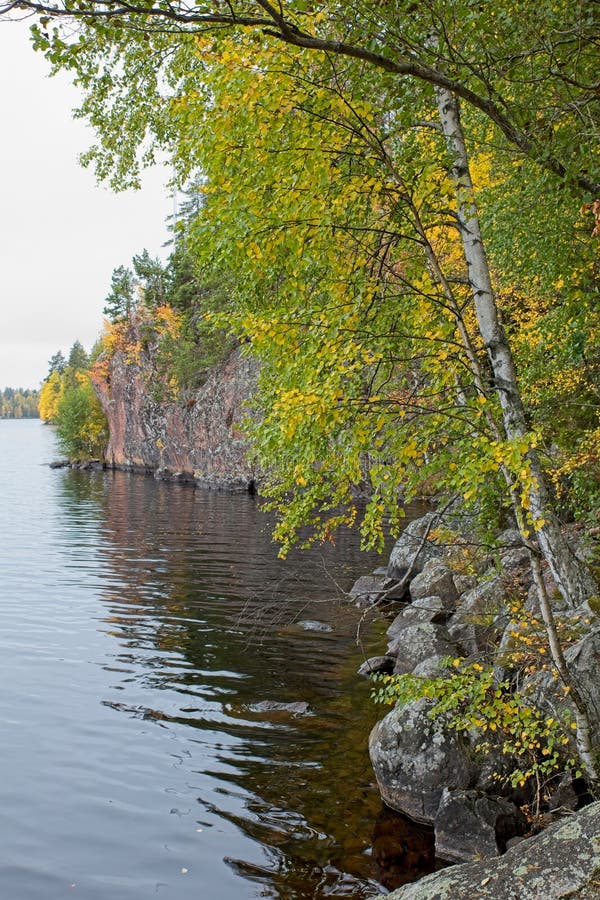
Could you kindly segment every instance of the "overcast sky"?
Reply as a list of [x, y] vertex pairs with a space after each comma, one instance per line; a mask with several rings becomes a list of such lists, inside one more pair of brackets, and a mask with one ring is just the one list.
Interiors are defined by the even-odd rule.
[[165, 221], [173, 206], [167, 189], [168, 171], [156, 169], [148, 173], [141, 191], [113, 194], [108, 187], [97, 185], [93, 173], [78, 165], [78, 155], [93, 143], [93, 134], [84, 124], [71, 118], [79, 96], [66, 76], [48, 77], [49, 67], [44, 57], [30, 48], [27, 23], [0, 22], [0, 387], [38, 387], [47, 372], [49, 358], [60, 348], [65, 354], [77, 338], [89, 349], [101, 330], [104, 299], [108, 293], [112, 270], [146, 247], [153, 256], [166, 256], [162, 246], [168, 238]]

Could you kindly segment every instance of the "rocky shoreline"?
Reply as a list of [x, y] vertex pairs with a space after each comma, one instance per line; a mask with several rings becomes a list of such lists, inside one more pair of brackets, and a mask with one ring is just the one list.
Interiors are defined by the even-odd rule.
[[[417, 882], [403, 886], [388, 894], [386, 900], [598, 900], [600, 896], [600, 803], [596, 802], [577, 813], [566, 817], [540, 834], [525, 840], [498, 858], [457, 865], [426, 876]], [[385, 900], [382, 894], [373, 900]]]
[[[395, 615], [387, 631], [389, 642], [385, 652], [364, 662], [360, 675], [411, 675], [430, 680], [444, 675], [451, 659], [494, 668], [500, 680], [513, 679], [516, 689], [531, 697], [549, 720], [568, 712], [569, 702], [548, 665], [542, 664], [537, 672], [524, 664], [520, 641], [533, 642], [537, 612], [537, 594], [530, 574], [528, 552], [514, 528], [500, 534], [493, 552], [481, 553], [468, 573], [456, 565], [452, 550], [432, 538], [437, 514], [430, 513], [410, 523], [392, 550], [388, 566], [358, 580], [350, 593], [356, 602], [368, 605], [394, 599]], [[373, 729], [368, 746], [381, 796], [389, 807], [434, 828], [437, 857], [450, 863], [495, 858], [529, 836], [566, 816], [571, 824], [591, 798], [581, 777], [569, 771], [567, 760], [574, 751], [571, 738], [562, 751], [566, 772], [554, 775], [543, 788], [529, 780], [517, 786], [508, 776], [519, 760], [504, 751], [497, 733], [487, 740], [486, 753], [478, 752], [479, 733], [449, 727], [443, 716], [431, 717], [435, 701], [426, 697], [395, 706]], [[586, 604], [586, 608], [567, 612], [572, 627], [565, 652], [579, 684], [593, 700], [596, 733], [600, 733], [600, 620]], [[458, 893], [461, 876], [442, 872], [390, 895], [395, 898], [488, 897], [524, 898], [542, 896], [533, 890], [478, 893], [471, 883], [470, 892]], [[577, 878], [590, 886], [600, 863], [598, 840]], [[544, 572], [548, 594], [552, 597], [557, 617], [565, 611], [549, 572]], [[583, 533], [574, 531], [568, 536], [577, 552], [585, 552]], [[514, 614], [519, 597], [526, 622], [524, 630]], [[595, 813], [584, 813], [600, 824], [600, 805], [594, 804]], [[550, 892], [544, 887], [543, 896], [562, 897], [568, 894]], [[472, 870], [482, 881], [488, 868]], [[582, 893], [567, 896], [600, 896]]]
[[221, 491], [229, 493], [246, 493], [255, 494], [257, 490], [255, 478], [249, 476], [227, 477], [203, 476], [185, 471], [176, 471], [166, 467], [153, 468], [142, 464], [137, 464], [132, 462], [112, 463], [97, 459], [79, 460], [59, 459], [48, 463], [51, 469], [68, 468], [80, 470], [99, 471], [103, 470], [128, 472], [154, 478], [155, 480], [172, 483], [185, 484], [209, 490]]

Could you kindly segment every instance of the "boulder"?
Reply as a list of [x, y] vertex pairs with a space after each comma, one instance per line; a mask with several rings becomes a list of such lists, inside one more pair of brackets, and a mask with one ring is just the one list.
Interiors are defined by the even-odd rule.
[[502, 550], [523, 547], [522, 536], [517, 528], [507, 528], [497, 536], [497, 544], [501, 552]]
[[600, 662], [600, 627], [596, 626], [592, 631], [565, 651], [565, 660], [573, 678], [579, 690], [586, 701], [591, 720], [592, 729], [596, 735], [600, 735], [600, 695], [599, 684]]
[[527, 826], [525, 818], [518, 808], [508, 800], [491, 797], [479, 791], [471, 790], [444, 790], [434, 824], [437, 856], [448, 861], [465, 861], [498, 855], [506, 850], [507, 841], [526, 832]]
[[517, 547], [505, 551], [500, 554], [500, 560], [502, 567], [505, 571], [516, 570], [528, 570], [530, 565], [529, 551], [523, 547], [519, 548]]
[[589, 900], [600, 900], [600, 803], [595, 803], [533, 837], [521, 842], [497, 859], [457, 865], [429, 875], [415, 883], [401, 887], [387, 895], [387, 900], [480, 900]]
[[427, 596], [406, 606], [394, 619], [387, 630], [387, 634], [392, 642], [397, 638], [405, 628], [418, 624], [444, 624], [448, 618], [448, 613], [440, 597], [434, 596]]
[[475, 575], [460, 574], [454, 573], [453, 578], [459, 596], [463, 594], [477, 586], [478, 580]]
[[401, 708], [396, 707], [372, 729], [369, 742], [371, 760], [383, 800], [392, 808], [409, 816], [419, 822], [430, 824], [434, 821], [444, 789], [469, 788], [474, 784], [477, 774], [468, 742], [464, 737], [451, 730], [445, 730], [437, 721], [433, 722], [428, 714], [433, 706], [432, 700], [422, 699]]
[[384, 591], [384, 586], [385, 576], [372, 574], [360, 576], [349, 591], [349, 596], [358, 604], [376, 604]]
[[570, 774], [565, 774], [557, 783], [548, 800], [548, 806], [550, 811], [561, 810], [575, 810], [580, 806], [581, 796], [584, 789], [584, 782], [580, 779], [573, 779]]
[[396, 663], [394, 669], [394, 674], [403, 674], [411, 672], [420, 664], [427, 660], [434, 660], [435, 667], [444, 657], [463, 655], [462, 649], [451, 637], [445, 626], [428, 623], [415, 623], [402, 629], [395, 640], [389, 645], [388, 654], [396, 657]]
[[[600, 735], [600, 693], [598, 689], [600, 665], [600, 627], [596, 628], [565, 650], [565, 660], [575, 682], [586, 701], [593, 733]], [[553, 717], [561, 718], [567, 711], [574, 720], [575, 714], [572, 704], [564, 690], [564, 685], [553, 668], [546, 668], [525, 679], [523, 683], [523, 692], [537, 706]], [[575, 748], [571, 747], [569, 752]]]
[[534, 798], [535, 792], [535, 785], [530, 782], [520, 785], [513, 786], [509, 778], [515, 771], [523, 767], [523, 759], [515, 753], [508, 753], [501, 736], [496, 732], [486, 731], [485, 736], [485, 752], [481, 752], [478, 745], [483, 736], [476, 733], [471, 735], [478, 763], [478, 775], [475, 789], [494, 797], [501, 797], [510, 801], [519, 807], [530, 804]]
[[500, 575], [488, 580], [462, 595], [458, 608], [448, 622], [448, 630], [453, 639], [463, 644], [469, 653], [478, 653], [491, 647], [497, 643], [507, 623], [507, 617], [504, 610], [505, 588]]
[[501, 533], [497, 539], [497, 546], [496, 553], [503, 570], [518, 570], [525, 569], [529, 570], [530, 562], [529, 552], [524, 545], [523, 541], [518, 529], [510, 528]]
[[424, 540], [425, 535], [435, 519], [435, 515], [431, 512], [409, 523], [395, 544], [390, 555], [387, 572], [387, 576], [390, 581], [399, 581], [410, 572], [413, 577], [423, 571], [424, 566], [429, 560], [441, 557], [443, 550], [428, 538]]
[[68, 464], [71, 468], [79, 470], [87, 470], [100, 471], [106, 468], [104, 461], [97, 459], [85, 459], [83, 460], [78, 460], [71, 462]]
[[415, 576], [410, 585], [410, 596], [413, 601], [433, 596], [439, 597], [447, 611], [453, 611], [456, 607], [458, 596], [451, 569], [438, 559], [430, 559], [424, 566], [422, 572]]
[[[412, 672], [413, 675], [425, 679], [430, 679], [440, 677], [448, 674], [448, 669], [444, 664], [444, 659], [448, 656], [447, 652], [442, 655], [436, 655], [427, 657], [415, 666]], [[454, 647], [454, 654], [458, 653], [455, 645]]]

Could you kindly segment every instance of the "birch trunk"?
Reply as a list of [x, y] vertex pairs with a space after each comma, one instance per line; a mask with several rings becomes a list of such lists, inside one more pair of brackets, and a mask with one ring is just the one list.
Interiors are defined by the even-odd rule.
[[570, 698], [575, 708], [577, 730], [576, 735], [578, 753], [583, 768], [588, 778], [591, 787], [597, 796], [600, 785], [600, 775], [595, 743], [597, 736], [594, 732], [585, 699], [577, 684], [571, 676], [561, 645], [553, 613], [544, 582], [538, 554], [530, 552], [531, 568], [538, 595], [540, 610], [548, 638], [550, 653], [555, 667], [562, 681], [570, 690]]
[[[499, 319], [488, 264], [482, 239], [457, 99], [448, 90], [437, 88], [436, 92], [439, 114], [447, 148], [452, 158], [452, 174], [456, 190], [458, 219], [474, 302], [479, 331], [489, 358], [494, 378], [494, 385], [501, 405], [504, 429], [507, 439], [520, 438], [528, 433], [527, 421], [518, 385], [512, 352]], [[530, 509], [533, 519], [544, 523], [536, 531], [540, 549], [565, 600], [573, 609], [598, 592], [597, 586], [586, 568], [571, 551], [561, 531], [558, 520], [552, 509], [545, 476], [537, 452], [532, 447], [527, 454], [533, 478], [529, 494]]]

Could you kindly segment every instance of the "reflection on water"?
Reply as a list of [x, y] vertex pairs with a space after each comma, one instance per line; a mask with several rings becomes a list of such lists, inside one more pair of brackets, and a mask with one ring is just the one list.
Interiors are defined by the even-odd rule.
[[51, 471], [38, 463], [52, 455], [51, 431], [33, 423], [0, 423], [0, 445], [8, 462], [0, 478], [8, 553], [0, 574], [6, 593], [1, 607], [5, 622], [4, 683], [11, 684], [0, 700], [0, 712], [7, 737], [0, 760], [13, 775], [0, 803], [0, 827], [10, 826], [0, 878], [3, 897], [52, 900], [72, 891], [89, 900], [139, 900], [152, 896], [175, 898], [276, 898], [367, 897], [407, 879], [407, 872], [431, 868], [431, 834], [383, 817], [367, 753], [367, 735], [378, 713], [368, 701], [369, 685], [354, 675], [363, 655], [378, 651], [385, 622], [361, 625], [361, 649], [355, 641], [361, 614], [340, 595], [358, 575], [379, 561], [358, 551], [354, 535], [341, 532], [334, 547], [320, 548], [280, 562], [270, 541], [268, 521], [252, 496], [211, 493], [122, 473]]

